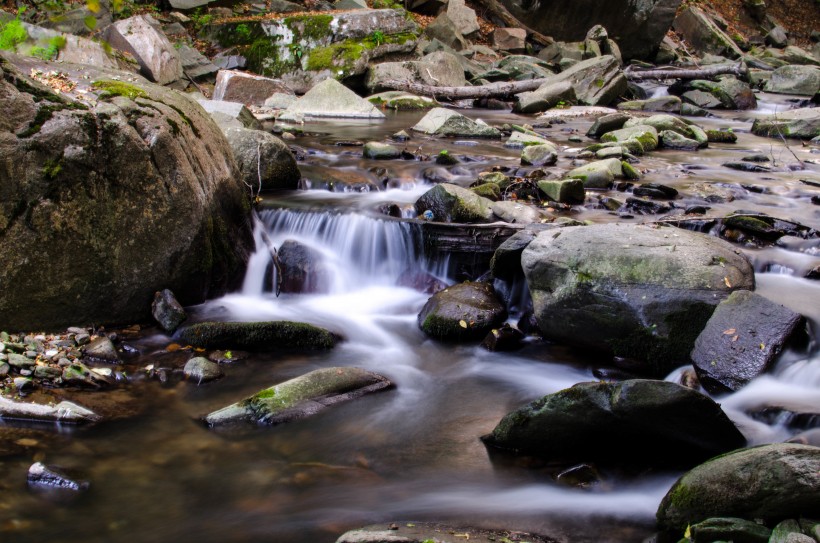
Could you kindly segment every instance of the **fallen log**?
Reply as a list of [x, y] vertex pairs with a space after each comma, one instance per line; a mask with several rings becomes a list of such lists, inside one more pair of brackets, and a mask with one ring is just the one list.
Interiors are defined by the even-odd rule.
[[551, 78], [539, 78], [524, 81], [502, 82], [496, 82], [478, 86], [448, 87], [441, 87], [416, 83], [405, 80], [387, 80], [379, 83], [382, 87], [414, 93], [414, 94], [439, 98], [458, 99], [509, 96], [528, 91], [534, 91]]
[[641, 81], [651, 79], [663, 80], [664, 79], [710, 79], [718, 75], [733, 75], [744, 77], [748, 76], [748, 69], [745, 64], [741, 63], [735, 65], [716, 65], [704, 68], [694, 69], [652, 69], [637, 71], [633, 71], [630, 67], [623, 71], [628, 80], [635, 81]]
[[[506, 82], [494, 82], [479, 86], [473, 86], [451, 87], [426, 85], [405, 80], [386, 80], [380, 83], [382, 87], [435, 98], [456, 99], [499, 97], [511, 96], [523, 92], [535, 90], [545, 83], [549, 82], [553, 78], [539, 78], [530, 80]], [[748, 69], [743, 63], [738, 65], [721, 65], [700, 69], [664, 69], [637, 71], [625, 70], [624, 74], [628, 80], [635, 81], [650, 79], [709, 79], [719, 75], [730, 74], [744, 76], [748, 73]]]

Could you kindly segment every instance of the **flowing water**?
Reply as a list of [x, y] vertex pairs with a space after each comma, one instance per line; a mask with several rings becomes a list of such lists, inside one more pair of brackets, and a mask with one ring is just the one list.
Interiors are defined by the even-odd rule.
[[[464, 183], [494, 165], [516, 168], [518, 152], [495, 142], [460, 142], [413, 138], [408, 147], [425, 155], [445, 149], [462, 159], [460, 166], [444, 168], [422, 161], [373, 162], [361, 158], [361, 148], [336, 145], [347, 140], [380, 140], [415, 123], [420, 114], [401, 113], [377, 123], [338, 122], [307, 125], [315, 134], [296, 140], [304, 155], [301, 167], [315, 189], [328, 171], [357, 177], [350, 192], [308, 191], [266, 199], [256, 229], [258, 252], [251, 259], [242, 290], [191, 309], [194, 320], [298, 320], [324, 326], [342, 334], [346, 340], [328, 354], [254, 354], [226, 366], [224, 379], [200, 387], [171, 377], [165, 384], [146, 378], [145, 365], [180, 367], [190, 354], [163, 350], [174, 339], [156, 332], [129, 342], [143, 353], [127, 365], [133, 381], [128, 390], [75, 396], [84, 405], [116, 406], [123, 418], [88, 429], [32, 429], [33, 440], [49, 444], [0, 462], [0, 540], [12, 542], [252, 542], [332, 543], [343, 531], [366, 524], [405, 520], [427, 520], [540, 532], [562, 541], [640, 541], [652, 533], [656, 506], [680, 472], [629, 474], [603, 471], [603, 482], [587, 490], [560, 486], [542, 469], [494, 465], [480, 441], [508, 411], [536, 398], [590, 379], [605, 360], [534, 340], [513, 354], [491, 353], [478, 346], [443, 344], [424, 337], [415, 320], [428, 295], [395, 284], [408, 269], [453, 281], [447, 261], [424, 254], [417, 227], [379, 213], [393, 203], [405, 218], [431, 176]], [[809, 201], [815, 190], [800, 179], [820, 180], [820, 167], [810, 161], [802, 172], [787, 169], [797, 161], [780, 141], [757, 138], [747, 133], [753, 113], [732, 113], [699, 121], [707, 127], [732, 128], [740, 136], [737, 145], [715, 145], [695, 153], [658, 151], [640, 161], [646, 179], [680, 189], [679, 206], [704, 203], [704, 193], [720, 193], [725, 198], [709, 203], [716, 216], [737, 209], [760, 211], [818, 228], [820, 208]], [[820, 282], [800, 278], [820, 261], [818, 243], [794, 241], [765, 249], [743, 248], [757, 268], [758, 292], [807, 316], [811, 332], [809, 347], [786, 353], [774, 371], [734, 394], [718, 399], [752, 444], [782, 441], [799, 432], [786, 412], [820, 413], [820, 356], [816, 345], [820, 314]], [[280, 381], [327, 366], [359, 366], [386, 375], [397, 387], [328, 409], [317, 416], [274, 427], [214, 432], [199, 422], [198, 417]], [[273, 294], [268, 243], [276, 247], [293, 238], [320, 251], [333, 271], [323, 294]], [[78, 472], [92, 483], [91, 490], [72, 504], [52, 503], [25, 490], [25, 472], [34, 458]], [[782, 171], [753, 175], [726, 169], [719, 164], [756, 152], [774, 156]], [[575, 120], [545, 130], [564, 150], [559, 165], [568, 166], [574, 151], [583, 146], [568, 139], [585, 132], [591, 121]], [[623, 218], [604, 210], [579, 208], [566, 214], [580, 220], [640, 222], [654, 217]], [[532, 121], [512, 114], [481, 111], [490, 123]], [[820, 159], [797, 142], [790, 145], [803, 162]], [[368, 183], [390, 187], [378, 192], [358, 192]], [[772, 406], [785, 411], [767, 417], [759, 414]]]

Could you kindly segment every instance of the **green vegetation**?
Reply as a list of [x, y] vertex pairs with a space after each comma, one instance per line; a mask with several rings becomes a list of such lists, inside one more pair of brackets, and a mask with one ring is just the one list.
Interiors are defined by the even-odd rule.
[[26, 9], [22, 6], [18, 11], [16, 18], [10, 21], [4, 23], [0, 21], [0, 50], [15, 51], [18, 45], [24, 42], [28, 39], [28, 34], [21, 21], [21, 16]]
[[65, 47], [66, 43], [66, 38], [63, 36], [53, 36], [47, 43], [47, 47], [36, 46], [31, 50], [30, 54], [43, 60], [52, 60], [58, 55], [59, 51]]
[[92, 83], [91, 87], [94, 89], [99, 90], [111, 96], [123, 96], [133, 100], [137, 98], [148, 98], [148, 94], [140, 88], [130, 84], [121, 81], [109, 80], [97, 80]]
[[333, 20], [333, 15], [301, 15], [284, 18], [282, 23], [294, 33], [294, 40], [298, 41], [297, 36], [301, 39], [318, 40], [328, 37], [331, 33], [330, 25]]
[[47, 179], [52, 180], [62, 171], [62, 167], [59, 161], [50, 159], [44, 163], [43, 170], [43, 174]]

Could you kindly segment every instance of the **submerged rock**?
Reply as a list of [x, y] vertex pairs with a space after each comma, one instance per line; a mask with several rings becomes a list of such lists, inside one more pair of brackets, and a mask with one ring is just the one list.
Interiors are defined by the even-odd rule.
[[58, 490], [74, 492], [82, 492], [88, 490], [90, 486], [89, 482], [74, 478], [66, 474], [58, 468], [46, 465], [40, 462], [36, 462], [30, 466], [27, 475], [27, 483], [30, 488], [37, 490]]
[[246, 399], [211, 413], [203, 418], [210, 427], [239, 422], [255, 422], [259, 424], [274, 425], [313, 415], [327, 407], [393, 386], [388, 379], [378, 374], [354, 367], [330, 367], [316, 370], [265, 389]]
[[548, 461], [588, 461], [645, 466], [692, 466], [714, 456], [743, 446], [746, 440], [717, 404], [707, 396], [682, 386], [665, 381], [630, 380], [617, 383], [582, 383], [554, 394], [548, 395], [506, 415], [489, 435], [482, 438], [487, 445], [538, 457]]
[[280, 291], [284, 293], [308, 293], [327, 292], [331, 285], [332, 271], [326, 264], [324, 255], [318, 250], [294, 240], [288, 239], [283, 242], [278, 251], [278, 258], [280, 265], [278, 270]]
[[661, 528], [682, 531], [688, 525], [697, 523], [711, 517], [737, 517], [749, 519], [762, 519], [769, 524], [801, 516], [815, 516], [820, 509], [820, 448], [806, 445], [790, 444], [771, 444], [737, 451], [717, 457], [693, 469], [679, 478], [663, 499], [655, 516]]
[[499, 326], [507, 317], [506, 309], [497, 297], [491, 284], [480, 282], [456, 284], [438, 292], [431, 297], [424, 306], [418, 316], [419, 327], [428, 335], [437, 339], [457, 341], [482, 339], [494, 328]]
[[716, 304], [736, 289], [754, 289], [754, 272], [748, 260], [727, 242], [702, 234], [671, 228], [617, 224], [600, 224], [591, 226], [565, 228], [555, 232], [543, 232], [524, 250], [521, 260], [533, 300], [535, 315], [544, 336], [548, 339], [645, 361], [642, 370], [655, 375], [663, 375], [680, 364], [687, 363], [695, 340], [710, 317]]
[[339, 340], [338, 336], [325, 329], [304, 323], [285, 321], [269, 321], [265, 322], [203, 322], [181, 329], [176, 336], [179, 341], [198, 347], [209, 349], [220, 349], [273, 350], [286, 349], [309, 350], [323, 350], [333, 348]]
[[768, 369], [802, 319], [800, 315], [755, 293], [743, 290], [734, 292], [719, 304], [695, 343], [691, 356], [700, 381], [709, 392], [721, 392], [737, 390]]

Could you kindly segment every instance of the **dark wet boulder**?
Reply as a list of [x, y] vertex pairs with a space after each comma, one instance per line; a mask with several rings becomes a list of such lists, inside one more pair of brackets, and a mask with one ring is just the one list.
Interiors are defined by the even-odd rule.
[[149, 321], [154, 293], [166, 287], [174, 291], [182, 303], [192, 304], [221, 293], [241, 279], [246, 259], [253, 245], [248, 191], [238, 179], [236, 164], [224, 136], [205, 111], [188, 97], [129, 73], [61, 62], [58, 70], [78, 86], [58, 95], [28, 76], [34, 68], [51, 69], [38, 60], [3, 54], [0, 60], [0, 164], [0, 251], [6, 257], [0, 261], [0, 283], [16, 286], [0, 296], [0, 329], [55, 329], [79, 323], [100, 324]]
[[594, 461], [600, 463], [648, 466], [694, 466], [710, 457], [745, 446], [745, 439], [716, 403], [705, 395], [674, 383], [649, 380], [629, 380], [618, 383], [583, 383], [544, 397], [506, 415], [489, 435], [483, 438], [487, 445], [551, 461], [570, 462]]
[[279, 267], [277, 271], [281, 274], [279, 281], [279, 290], [284, 293], [310, 293], [325, 292], [329, 291], [332, 272], [327, 265], [323, 254], [318, 250], [291, 239], [282, 243], [278, 251]]
[[440, 291], [433, 295], [424, 306], [418, 316], [419, 327], [428, 335], [437, 339], [454, 341], [473, 340], [481, 339], [494, 328], [500, 325], [507, 317], [506, 309], [497, 296], [491, 284], [480, 282], [469, 282], [455, 285]]
[[180, 341], [194, 346], [209, 349], [277, 350], [282, 349], [311, 350], [324, 350], [333, 348], [340, 338], [326, 329], [304, 323], [285, 321], [268, 321], [266, 322], [202, 322], [181, 329], [175, 337]]
[[739, 518], [726, 517], [707, 519], [691, 526], [690, 530], [692, 543], [711, 543], [717, 541], [731, 541], [735, 543], [768, 543], [773, 530], [752, 521]]
[[187, 319], [187, 315], [183, 307], [176, 299], [173, 293], [169, 289], [164, 289], [155, 293], [152, 305], [152, 315], [157, 323], [166, 331], [172, 333]]
[[583, 41], [593, 25], [601, 25], [606, 28], [610, 36], [617, 36], [616, 41], [625, 59], [650, 58], [656, 51], [674, 19], [680, 0], [652, 0], [639, 4], [624, 0], [606, 3], [602, 3], [595, 0], [565, 0], [535, 3], [518, 2], [511, 0], [504, 0], [504, 4], [516, 18], [542, 33], [563, 41]]
[[523, 274], [521, 266], [521, 254], [526, 247], [538, 234], [539, 230], [528, 227], [514, 234], [508, 238], [496, 249], [490, 262], [490, 271], [495, 279], [511, 280]]
[[439, 222], [455, 222], [460, 223], [489, 222], [493, 219], [492, 201], [482, 197], [467, 189], [447, 183], [441, 183], [424, 193], [415, 203], [416, 212], [420, 215], [427, 211], [432, 212], [432, 220]]
[[704, 234], [664, 227], [618, 224], [603, 224], [590, 226], [564, 228], [559, 231], [542, 233], [523, 250], [521, 261], [533, 300], [535, 314], [544, 337], [556, 341], [643, 361], [642, 370], [654, 375], [664, 375], [673, 368], [688, 362], [693, 345], [718, 303], [736, 289], [754, 289], [754, 273], [749, 261], [729, 243]]
[[[687, 95], [687, 101], [701, 107], [727, 109], [738, 109], [742, 110], [753, 109], [757, 107], [757, 101], [751, 87], [746, 83], [732, 76], [726, 76], [717, 81], [697, 80], [680, 82], [671, 87], [670, 91], [678, 94]], [[698, 91], [707, 95], [698, 100]], [[708, 97], [712, 98], [711, 102]]]
[[254, 422], [259, 424], [274, 425], [313, 415], [327, 407], [393, 386], [388, 379], [378, 374], [354, 367], [330, 367], [316, 370], [265, 389], [245, 399], [204, 416], [205, 423], [212, 426], [241, 422]]
[[789, 444], [772, 444], [737, 451], [717, 457], [693, 469], [679, 478], [663, 499], [655, 515], [661, 529], [683, 531], [687, 526], [715, 516], [757, 519], [770, 523], [801, 516], [815, 516], [820, 509], [820, 448], [807, 445]]
[[691, 356], [700, 381], [709, 392], [721, 392], [737, 390], [768, 369], [803, 319], [800, 315], [755, 293], [743, 290], [734, 292], [719, 304], [695, 343]]
[[523, 332], [506, 323], [500, 327], [492, 329], [482, 342], [481, 346], [491, 352], [508, 351], [514, 350], [521, 347], [524, 336]]
[[706, 53], [734, 58], [742, 57], [742, 52], [730, 37], [720, 29], [713, 19], [697, 6], [690, 6], [683, 10], [674, 18], [673, 27], [676, 32], [683, 36], [690, 48], [702, 55]]

